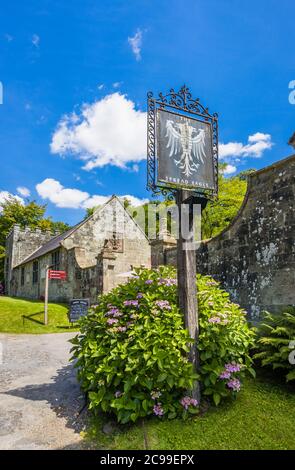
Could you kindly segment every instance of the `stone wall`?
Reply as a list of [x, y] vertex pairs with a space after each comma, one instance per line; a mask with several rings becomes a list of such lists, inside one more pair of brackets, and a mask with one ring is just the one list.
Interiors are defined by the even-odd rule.
[[[90, 298], [91, 302], [96, 302], [99, 293], [108, 291], [120, 283], [126, 281], [128, 277], [127, 273], [134, 267], [143, 265], [147, 267], [151, 266], [151, 248], [148, 240], [145, 235], [126, 211], [118, 198], [114, 197], [100, 210], [95, 211], [93, 215], [62, 240], [59, 248], [60, 254], [59, 270], [65, 270], [67, 274], [67, 280], [49, 280], [49, 301], [58, 302], [66, 302], [73, 298]], [[43, 244], [39, 240], [34, 247], [32, 233], [21, 231], [17, 227], [7, 239], [7, 256], [13, 261], [9, 285], [9, 295], [33, 299], [44, 297], [46, 266], [52, 265], [52, 251], [37, 258], [39, 270], [38, 282], [33, 283], [33, 261], [16, 266]], [[45, 237], [44, 242], [48, 241], [50, 234], [43, 234], [38, 232], [38, 234]], [[26, 233], [28, 238], [28, 245], [25, 244], [25, 237]], [[14, 256], [9, 256], [10, 252]]]
[[23, 229], [18, 225], [15, 225], [7, 237], [6, 242], [5, 276], [5, 284], [8, 291], [8, 295], [14, 295], [10, 291], [10, 284], [12, 277], [12, 272], [13, 268], [22, 262], [31, 254], [57, 234], [49, 231], [43, 232], [39, 229], [33, 230], [27, 227]]
[[[251, 319], [258, 319], [263, 310], [269, 310], [276, 313], [286, 306], [295, 306], [295, 206], [294, 202], [295, 190], [295, 154], [270, 166], [254, 173], [249, 176], [247, 193], [243, 204], [239, 213], [231, 225], [220, 235], [208, 241], [203, 242], [197, 254], [197, 269], [200, 273], [212, 275], [215, 279], [220, 281], [226, 290], [231, 294], [231, 298], [241, 304], [248, 312]], [[166, 263], [176, 265], [176, 249], [167, 249], [166, 254]]]

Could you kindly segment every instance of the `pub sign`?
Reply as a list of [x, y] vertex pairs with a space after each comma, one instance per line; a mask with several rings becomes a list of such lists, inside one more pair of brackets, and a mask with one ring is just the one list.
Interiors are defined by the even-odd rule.
[[154, 98], [152, 93], [148, 93], [148, 178], [147, 187], [156, 193], [160, 190], [165, 194], [165, 190], [187, 189], [202, 195], [207, 198], [217, 196], [218, 174], [218, 118], [216, 113], [212, 114], [202, 105], [198, 99], [193, 100], [188, 89], [184, 86], [176, 93], [173, 89], [165, 96], [160, 93], [158, 98]]

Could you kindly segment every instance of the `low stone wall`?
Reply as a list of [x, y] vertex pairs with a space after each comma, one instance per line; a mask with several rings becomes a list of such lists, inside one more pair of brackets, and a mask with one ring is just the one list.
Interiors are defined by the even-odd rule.
[[[197, 269], [200, 273], [212, 275], [215, 279], [220, 281], [226, 290], [230, 293], [233, 300], [239, 302], [247, 311], [251, 319], [257, 320], [264, 309], [274, 312], [280, 311], [287, 306], [295, 306], [295, 206], [294, 202], [295, 190], [295, 154], [270, 166], [254, 173], [249, 176], [247, 193], [243, 204], [237, 216], [230, 226], [218, 236], [208, 241], [203, 242], [197, 254]], [[176, 249], [168, 249], [165, 256], [167, 264], [176, 264]]]

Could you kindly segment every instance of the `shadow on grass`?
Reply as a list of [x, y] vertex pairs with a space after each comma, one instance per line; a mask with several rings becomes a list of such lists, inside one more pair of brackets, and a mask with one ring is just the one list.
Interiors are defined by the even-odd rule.
[[[25, 320], [35, 323], [39, 325], [46, 326], [44, 322], [44, 321], [34, 318], [37, 315], [43, 314], [42, 310], [41, 312], [37, 312], [33, 314], [29, 315], [22, 315], [23, 323], [24, 326], [25, 324]], [[70, 323], [67, 325], [46, 325], [49, 326], [53, 326], [57, 329], [65, 330], [70, 331], [75, 331], [78, 329], [78, 325]]]
[[64, 329], [72, 331], [77, 331], [79, 328], [79, 326], [74, 324], [71, 324], [67, 325], [57, 325], [56, 328], [59, 329]]
[[38, 319], [33, 318], [34, 316], [42, 314], [44, 312], [40, 311], [42, 312], [37, 312], [30, 315], [22, 315], [23, 322], [23, 326], [25, 324], [25, 320], [28, 320], [35, 323], [42, 325], [45, 323], [40, 320], [36, 320]]

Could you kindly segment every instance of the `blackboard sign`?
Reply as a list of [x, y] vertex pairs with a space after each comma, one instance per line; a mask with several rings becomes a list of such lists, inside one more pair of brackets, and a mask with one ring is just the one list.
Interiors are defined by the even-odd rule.
[[81, 317], [86, 315], [88, 313], [89, 305], [89, 299], [72, 299], [70, 302], [69, 321], [72, 323], [77, 322]]

